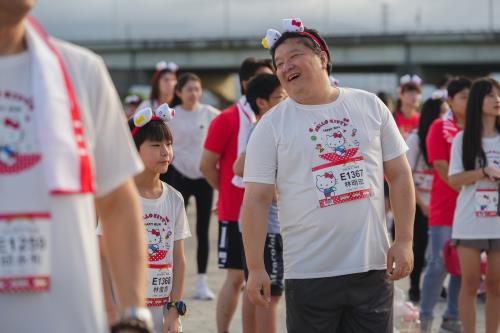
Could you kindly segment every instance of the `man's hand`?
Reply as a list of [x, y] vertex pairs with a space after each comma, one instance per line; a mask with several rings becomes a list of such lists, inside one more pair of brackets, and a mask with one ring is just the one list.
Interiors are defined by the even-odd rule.
[[168, 313], [164, 319], [164, 324], [163, 333], [179, 333], [181, 325], [179, 315], [177, 311], [173, 308], [168, 311]]
[[387, 274], [389, 279], [395, 281], [405, 277], [409, 275], [413, 269], [414, 262], [412, 245], [412, 241], [395, 241], [387, 253]]
[[[265, 269], [256, 269], [254, 270], [250, 270], [248, 280], [245, 288], [248, 296], [251, 302], [256, 305], [266, 307], [270, 304], [271, 298], [270, 291], [271, 285], [271, 281]], [[264, 292], [262, 296], [261, 290]]]

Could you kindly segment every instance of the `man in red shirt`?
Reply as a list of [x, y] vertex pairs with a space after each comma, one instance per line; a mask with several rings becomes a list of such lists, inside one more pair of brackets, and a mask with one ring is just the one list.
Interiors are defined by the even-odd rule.
[[[252, 58], [246, 58], [240, 66], [239, 75], [242, 96], [238, 102], [225, 110], [212, 121], [207, 136], [201, 161], [200, 169], [209, 183], [214, 189], [219, 191], [219, 195], [217, 208], [219, 220], [219, 235], [218, 258], [219, 268], [227, 269], [226, 279], [219, 293], [217, 305], [217, 322], [218, 332], [227, 332], [233, 315], [237, 305], [238, 299], [244, 280], [242, 256], [243, 246], [238, 223], [244, 191], [244, 185], [242, 179], [234, 175], [233, 165], [237, 157], [245, 148], [251, 126], [255, 121], [255, 116], [244, 95], [247, 85], [251, 78], [259, 74], [266, 73], [272, 74], [271, 60], [259, 60]], [[244, 301], [243, 312], [243, 321], [245, 327], [246, 312], [252, 307], [246, 307]]]
[[[422, 332], [430, 331], [432, 325], [433, 311], [440, 294], [444, 280], [447, 274], [445, 267], [442, 251], [445, 244], [451, 237], [453, 217], [459, 189], [452, 186], [448, 179], [448, 171], [452, 142], [454, 137], [464, 126], [466, 106], [471, 84], [470, 80], [463, 78], [456, 78], [451, 81], [448, 87], [448, 100], [451, 110], [441, 118], [437, 119], [430, 127], [426, 141], [429, 163], [434, 167], [434, 178], [432, 186], [429, 211], [429, 251], [430, 257], [424, 277], [422, 292], [420, 317], [422, 321]], [[450, 276], [447, 300], [447, 307], [443, 317], [442, 328], [452, 332], [462, 332], [458, 318], [458, 297], [460, 286], [460, 277]]]

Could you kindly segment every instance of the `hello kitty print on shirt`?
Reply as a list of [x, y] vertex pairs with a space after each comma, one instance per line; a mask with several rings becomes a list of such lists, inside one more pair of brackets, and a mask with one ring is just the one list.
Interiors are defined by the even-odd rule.
[[328, 147], [332, 149], [336, 155], [340, 156], [344, 155], [346, 150], [345, 147], [345, 139], [341, 131], [337, 131], [331, 135], [327, 136], [327, 142]]
[[146, 297], [147, 306], [160, 306], [165, 304], [168, 300], [172, 285], [173, 269], [173, 264], [171, 258], [168, 254], [171, 249], [172, 224], [168, 217], [155, 213], [150, 213], [143, 216], [146, 230], [148, 257], [148, 287]]
[[336, 188], [335, 189], [336, 181], [336, 180], [332, 172], [326, 172], [322, 175], [318, 174], [317, 176], [316, 174], [316, 187], [321, 191], [322, 191], [325, 197], [326, 201], [326, 203], [332, 203], [332, 195], [335, 196]]
[[353, 126], [348, 118], [340, 119], [326, 119], [318, 123], [314, 123], [309, 129], [309, 137], [313, 144], [313, 148], [315, 152], [315, 157], [312, 168], [313, 182], [317, 195], [320, 208], [324, 208], [329, 206], [370, 197], [372, 192], [370, 188], [366, 175], [364, 163], [364, 159], [359, 153], [359, 142], [357, 138], [357, 129]]
[[33, 99], [16, 92], [6, 90], [0, 92], [0, 174], [8, 174], [21, 172], [32, 167], [42, 159], [38, 148], [33, 121]]
[[[476, 217], [495, 218], [498, 216], [499, 195], [497, 183], [486, 181], [488, 182], [480, 182], [477, 186], [475, 193], [475, 213]], [[486, 149], [485, 152], [487, 163], [487, 165], [497, 168], [500, 168], [500, 150], [494, 149]]]

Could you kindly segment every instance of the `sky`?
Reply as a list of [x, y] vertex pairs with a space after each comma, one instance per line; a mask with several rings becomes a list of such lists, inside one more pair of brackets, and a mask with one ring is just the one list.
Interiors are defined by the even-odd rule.
[[43, 24], [50, 34], [71, 41], [123, 40], [134, 39], [214, 39], [262, 36], [269, 27], [281, 30], [281, 18], [300, 17], [306, 26], [316, 28], [324, 35], [349, 35], [411, 32], [487, 31], [491, 29], [500, 30], [500, 0], [297, 0], [107, 0], [39, 0], [32, 14]]

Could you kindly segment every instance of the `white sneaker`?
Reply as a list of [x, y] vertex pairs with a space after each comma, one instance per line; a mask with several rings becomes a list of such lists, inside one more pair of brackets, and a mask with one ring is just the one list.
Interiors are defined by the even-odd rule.
[[215, 299], [215, 295], [209, 288], [205, 278], [203, 277], [199, 277], [196, 286], [193, 296], [194, 299], [205, 300], [211, 300]]

